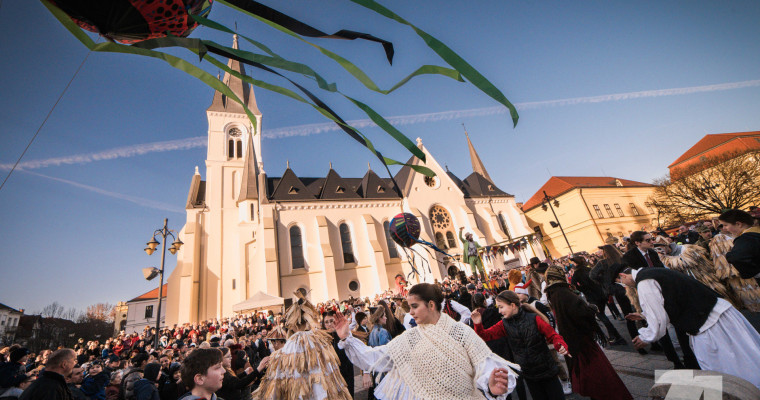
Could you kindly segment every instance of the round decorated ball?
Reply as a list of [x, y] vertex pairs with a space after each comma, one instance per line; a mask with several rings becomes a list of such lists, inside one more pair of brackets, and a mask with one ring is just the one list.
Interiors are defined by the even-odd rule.
[[417, 242], [421, 232], [420, 223], [417, 217], [409, 213], [402, 213], [395, 216], [391, 221], [389, 225], [389, 230], [392, 240], [403, 247], [410, 247]]

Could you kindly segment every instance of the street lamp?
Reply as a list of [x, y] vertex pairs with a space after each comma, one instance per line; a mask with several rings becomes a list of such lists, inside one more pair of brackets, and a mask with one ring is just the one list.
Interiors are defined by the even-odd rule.
[[[156, 319], [156, 331], [154, 337], [154, 348], [158, 350], [159, 344], [159, 338], [161, 311], [161, 307], [163, 291], [163, 283], [167, 236], [171, 236], [174, 240], [171, 247], [168, 249], [171, 254], [175, 254], [181, 247], [184, 243], [179, 238], [174, 236], [173, 231], [168, 229], [168, 218], [165, 218], [163, 227], [161, 229], [154, 231], [152, 238], [147, 244], [147, 246], [144, 250], [148, 255], [152, 255], [158, 245], [162, 243], [161, 260], [160, 270], [154, 267], [143, 269], [143, 273], [146, 279], [150, 281], [158, 274], [160, 277], [158, 296], [158, 303]], [[162, 242], [157, 241], [156, 236], [160, 236], [163, 240]]]
[[574, 253], [563, 229], [554, 210], [554, 207], [559, 207], [560, 204], [558, 200], [549, 196], [544, 190], [543, 193], [544, 195], [542, 209], [547, 212], [547, 205], [552, 212], [554, 216], [555, 221], [551, 221], [550, 224], [553, 227], [559, 227], [564, 238], [567, 244], [571, 254], [575, 254]]

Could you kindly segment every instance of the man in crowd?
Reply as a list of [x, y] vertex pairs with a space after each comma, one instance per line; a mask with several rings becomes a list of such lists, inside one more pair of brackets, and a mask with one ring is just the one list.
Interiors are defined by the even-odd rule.
[[462, 233], [465, 227], [460, 227], [459, 232], [459, 237], [463, 247], [462, 261], [466, 264], [470, 265], [473, 275], [477, 277], [479, 272], [480, 274], [481, 280], [485, 281], [485, 274], [483, 264], [478, 251], [481, 247], [478, 243], [474, 241], [472, 233], [468, 232], [463, 238]]
[[678, 234], [675, 239], [675, 242], [682, 244], [694, 244], [698, 241], [699, 237], [698, 233], [693, 231], [683, 225], [678, 228]]
[[643, 314], [630, 314], [628, 318], [647, 321], [648, 326], [640, 329], [639, 334], [633, 341], [635, 347], [640, 348], [661, 338], [666, 334], [669, 323], [688, 334], [691, 340], [686, 346], [691, 346], [702, 369], [722, 372], [740, 377], [760, 388], [760, 335], [741, 313], [710, 289], [695, 279], [682, 273], [665, 268], [648, 268], [635, 270], [620, 264], [616, 272], [617, 280], [629, 287], [637, 288]]
[[70, 374], [66, 378], [67, 386], [71, 393], [73, 400], [90, 400], [81, 390], [79, 385], [81, 385], [83, 381], [84, 373], [84, 369], [76, 365], [72, 370]]
[[9, 361], [7, 362], [0, 363], [0, 394], [24, 381], [30, 373], [26, 373], [25, 364], [27, 363], [29, 356], [29, 350], [22, 347], [17, 347], [9, 352]]
[[630, 241], [636, 246], [625, 253], [623, 257], [623, 264], [636, 269], [651, 267], [664, 267], [657, 253], [653, 248], [654, 241], [652, 235], [643, 231], [634, 231], [630, 237]]
[[45, 371], [24, 391], [18, 400], [72, 400], [72, 395], [67, 385], [65, 377], [70, 375], [76, 364], [76, 353], [71, 349], [65, 348], [53, 352], [47, 359], [45, 366]]

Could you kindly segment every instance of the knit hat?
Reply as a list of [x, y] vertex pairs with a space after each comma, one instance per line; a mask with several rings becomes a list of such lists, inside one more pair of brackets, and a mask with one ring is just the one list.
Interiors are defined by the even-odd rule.
[[711, 229], [707, 226], [703, 225], [699, 225], [696, 229], [696, 230], [698, 233], [702, 233], [711, 232]]
[[515, 286], [514, 291], [517, 294], [524, 294], [530, 296], [529, 292], [527, 288], [531, 285], [532, 280], [528, 280], [526, 283], [518, 285]]
[[159, 377], [161, 370], [161, 364], [157, 363], [149, 363], [144, 367], [143, 374], [144, 378], [154, 383], [158, 382]]
[[27, 355], [31, 353], [30, 352], [27, 348], [22, 347], [14, 349], [10, 353], [10, 361], [11, 363], [15, 363], [22, 359], [22, 358]]
[[566, 280], [565, 274], [562, 268], [558, 266], [551, 266], [546, 269], [545, 275], [545, 279], [548, 287], [553, 284], [558, 283], [567, 283], [567, 278]]

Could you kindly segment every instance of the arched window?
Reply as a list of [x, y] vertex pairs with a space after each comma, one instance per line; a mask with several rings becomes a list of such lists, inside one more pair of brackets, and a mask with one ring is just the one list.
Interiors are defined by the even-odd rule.
[[445, 242], [443, 234], [440, 232], [436, 232], [435, 235], [436, 244], [439, 248], [443, 249], [447, 249], [446, 242]]
[[228, 144], [228, 158], [234, 158], [234, 152], [235, 142], [233, 139], [229, 139]]
[[[435, 233], [436, 241], [439, 247], [443, 248], [457, 248], [454, 232], [454, 228], [449, 214], [447, 210], [440, 206], [434, 206], [430, 211], [430, 218], [431, 224]], [[439, 233], [440, 234], [440, 242], [438, 238]], [[443, 243], [443, 247], [439, 243]]]
[[448, 247], [451, 248], [456, 248], [456, 240], [453, 233], [451, 231], [447, 231], [449, 232], [446, 232], [446, 238], [448, 243]]
[[237, 140], [236, 143], [236, 158], [242, 158], [243, 156], [243, 149], [242, 142], [241, 140]]
[[399, 255], [397, 250], [395, 244], [391, 238], [389, 230], [389, 222], [385, 221], [383, 225], [387, 244], [388, 248], [389, 257], [392, 258], [399, 258]]
[[303, 248], [303, 244], [302, 240], [301, 231], [299, 227], [294, 225], [289, 229], [290, 239], [291, 257], [292, 265], [292, 269], [299, 269], [305, 268]]
[[350, 230], [347, 224], [343, 223], [339, 227], [339, 228], [343, 253], [343, 259], [345, 264], [351, 263], [355, 263], [355, 260], [352, 247], [352, 243], [350, 234]]
[[501, 213], [498, 214], [498, 219], [501, 226], [501, 228], [503, 231], [503, 232], [507, 234], [507, 236], [511, 238], [511, 236], [509, 232], [508, 226], [505, 219], [504, 215]]

